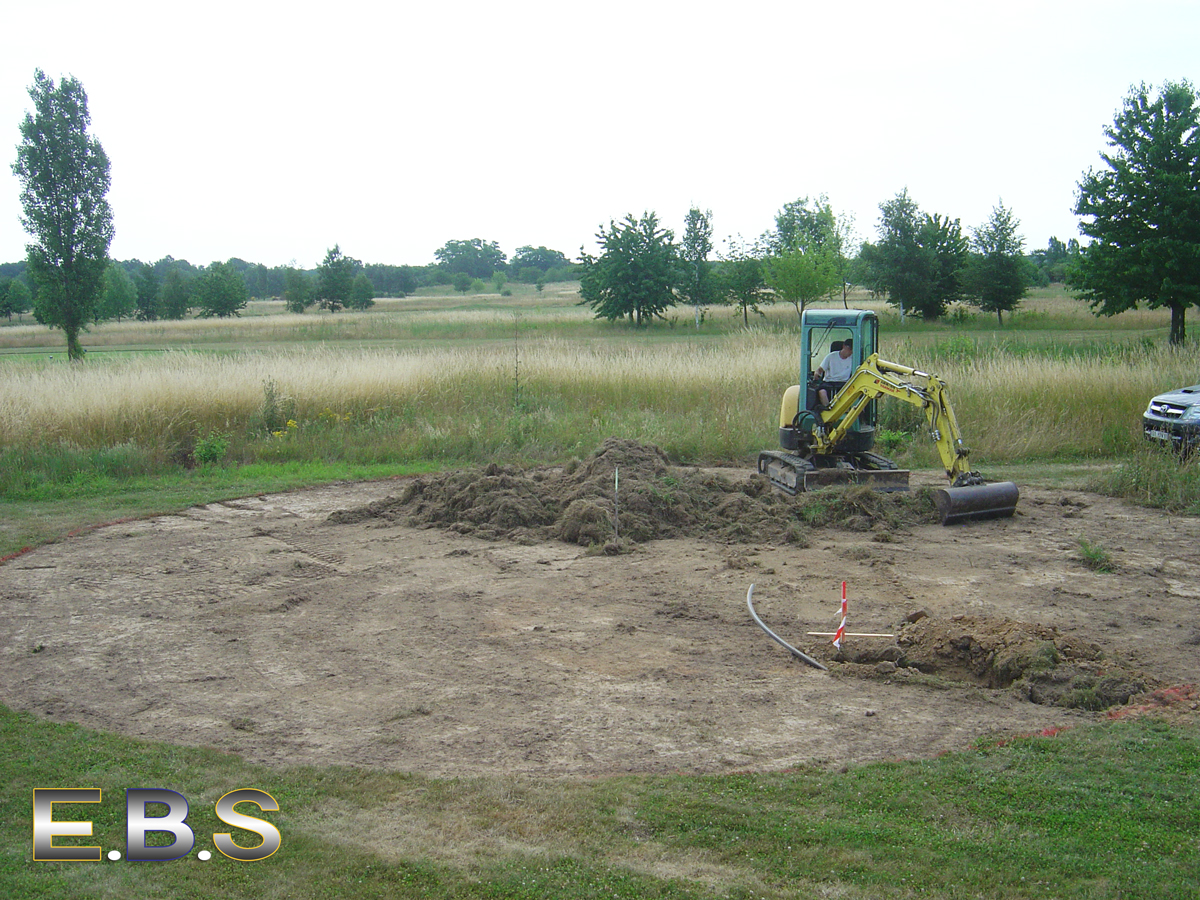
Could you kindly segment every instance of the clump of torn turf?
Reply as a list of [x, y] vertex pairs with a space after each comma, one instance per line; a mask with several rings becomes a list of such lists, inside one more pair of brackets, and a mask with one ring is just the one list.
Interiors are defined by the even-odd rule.
[[[838, 658], [858, 667], [877, 666], [870, 672], [890, 674], [918, 672], [950, 682], [963, 682], [990, 688], [1007, 688], [1036, 704], [1094, 711], [1116, 708], [1161, 685], [1156, 679], [1105, 660], [1097, 645], [1062, 634], [1055, 627], [984, 616], [959, 615], [946, 620], [927, 616], [901, 626], [895, 644], [858, 651], [843, 651]], [[880, 662], [895, 664], [880, 669]]]
[[772, 490], [766, 478], [756, 473], [734, 478], [673, 465], [660, 447], [610, 437], [586, 460], [573, 465], [529, 469], [497, 465], [417, 478], [408, 483], [401, 494], [354, 509], [335, 512], [327, 520], [334, 524], [379, 520], [412, 527], [439, 527], [482, 538], [537, 542], [555, 539], [582, 546], [610, 546], [618, 534], [623, 544], [678, 537], [704, 537], [733, 542], [804, 543], [808, 528], [835, 527], [859, 531], [889, 532], [919, 523], [937, 522], [936, 508], [928, 491], [885, 495], [860, 486], [830, 488], [792, 498]]

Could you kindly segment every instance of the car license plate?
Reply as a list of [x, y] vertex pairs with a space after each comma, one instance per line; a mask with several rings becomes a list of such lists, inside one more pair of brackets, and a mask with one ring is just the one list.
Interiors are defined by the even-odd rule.
[[1156, 429], [1148, 429], [1145, 433], [1147, 437], [1164, 441], [1171, 441], [1175, 438], [1168, 432]]

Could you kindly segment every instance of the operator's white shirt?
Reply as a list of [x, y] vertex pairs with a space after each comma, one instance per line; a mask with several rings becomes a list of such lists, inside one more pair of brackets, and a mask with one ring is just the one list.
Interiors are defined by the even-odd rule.
[[825, 380], [833, 382], [845, 382], [849, 380], [853, 372], [853, 355], [844, 359], [841, 356], [839, 351], [833, 351], [826, 356], [820, 367], [825, 373]]

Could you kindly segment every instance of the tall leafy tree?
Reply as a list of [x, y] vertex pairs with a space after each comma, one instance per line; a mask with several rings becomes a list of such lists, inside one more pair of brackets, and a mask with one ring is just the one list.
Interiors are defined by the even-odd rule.
[[922, 297], [927, 294], [932, 266], [930, 255], [920, 242], [920, 230], [923, 214], [915, 200], [911, 199], [906, 188], [894, 198], [880, 205], [880, 216], [878, 224], [879, 238], [869, 255], [877, 288], [888, 294], [889, 301], [898, 307], [902, 319], [906, 312], [915, 308]]
[[416, 291], [419, 285], [417, 279], [418, 270], [411, 266], [402, 266], [378, 264], [367, 264], [364, 268], [365, 273], [380, 296], [389, 297], [404, 297]]
[[767, 291], [762, 248], [756, 244], [748, 245], [740, 240], [732, 240], [728, 243], [730, 248], [722, 261], [718, 276], [720, 287], [726, 302], [742, 311], [744, 325], [748, 325], [748, 314], [752, 311], [759, 315], [765, 315], [759, 307], [775, 302], [773, 295]]
[[317, 299], [321, 307], [336, 312], [348, 304], [350, 300], [355, 276], [362, 264], [357, 260], [346, 256], [337, 244], [327, 252], [325, 259], [318, 268], [317, 283]]
[[960, 220], [924, 213], [905, 189], [894, 198], [880, 205], [879, 240], [868, 248], [863, 248], [871, 279], [878, 290], [887, 291], [889, 301], [899, 307], [902, 318], [906, 312], [918, 312], [927, 320], [935, 320], [944, 314], [948, 303], [962, 297], [961, 275], [969, 256], [969, 243], [962, 233]]
[[119, 264], [113, 263], [106, 268], [103, 278], [104, 290], [97, 314], [97, 320], [120, 320], [134, 314], [137, 302], [137, 288], [133, 278]]
[[679, 255], [684, 266], [680, 289], [680, 295], [695, 306], [695, 326], [700, 328], [701, 308], [715, 301], [715, 289], [709, 257], [713, 250], [712, 235], [712, 210], [703, 211], [692, 206], [685, 219], [685, 228]]
[[284, 288], [283, 295], [287, 310], [294, 313], [301, 313], [316, 302], [316, 286], [311, 276], [305, 271], [289, 266], [284, 273]]
[[844, 255], [848, 224], [839, 221], [825, 196], [821, 195], [813, 202], [806, 197], [787, 203], [775, 216], [775, 229], [763, 236], [770, 255], [764, 260], [764, 273], [767, 284], [781, 300], [792, 303], [799, 316], [807, 303], [826, 297], [844, 284], [847, 264]]
[[591, 306], [597, 317], [612, 321], [627, 316], [640, 327], [676, 303], [676, 291], [681, 279], [681, 269], [673, 232], [661, 227], [655, 214], [647, 211], [639, 220], [629, 213], [621, 223], [611, 222], [607, 230], [602, 226], [597, 236], [602, 252], [598, 258], [581, 252], [583, 267], [580, 290], [583, 303]]
[[14, 314], [20, 317], [32, 308], [32, 295], [23, 282], [17, 279], [0, 278], [0, 315], [5, 315], [10, 322]]
[[159, 290], [160, 286], [157, 275], [153, 266], [149, 264], [143, 264], [138, 274], [134, 280], [136, 287], [136, 318], [140, 321], [155, 321], [160, 318]]
[[435, 257], [450, 275], [460, 272], [464, 272], [473, 278], [490, 279], [493, 272], [505, 268], [506, 256], [500, 249], [496, 242], [485, 242], [480, 238], [466, 240], [450, 240], [435, 252]]
[[33, 308], [32, 295], [28, 287], [20, 280], [14, 279], [10, 285], [6, 301], [6, 306], [9, 317], [14, 313], [19, 317]]
[[111, 208], [106, 198], [110, 185], [110, 162], [99, 141], [88, 132], [91, 120], [83, 85], [74, 78], [64, 78], [58, 85], [39, 69], [29, 92], [35, 109], [20, 124], [21, 139], [13, 169], [21, 184], [22, 225], [35, 241], [27, 246], [29, 272], [36, 288], [35, 306], [40, 322], [64, 330], [69, 360], [80, 360], [84, 352], [78, 337], [92, 319], [103, 292], [103, 277], [114, 232]]
[[215, 317], [222, 318], [240, 315], [240, 311], [247, 305], [249, 296], [243, 275], [237, 268], [227, 262], [214, 262], [196, 278], [193, 295], [195, 303], [199, 308], [201, 317]]
[[1065, 243], [1053, 235], [1048, 241], [1047, 248], [1043, 250], [1034, 250], [1029, 255], [1032, 262], [1042, 275], [1045, 283], [1063, 283], [1066, 279], [1066, 272], [1080, 252], [1080, 244], [1076, 238], [1071, 238]]
[[929, 287], [925, 300], [916, 306], [926, 320], [934, 320], [944, 315], [948, 304], [964, 297], [963, 277], [970, 257], [970, 246], [968, 238], [963, 234], [960, 219], [943, 218], [940, 214], [925, 214], [919, 234], [919, 240], [930, 255], [932, 262]]
[[171, 265], [166, 271], [159, 289], [159, 307], [163, 318], [176, 320], [185, 318], [189, 312], [192, 305], [192, 285], [180, 266]]
[[247, 273], [248, 289], [252, 297], [261, 298], [267, 298], [275, 296], [277, 292], [273, 290], [274, 285], [271, 270], [261, 263], [254, 265], [253, 274]]
[[879, 248], [868, 240], [861, 243], [858, 254], [850, 261], [849, 270], [850, 280], [866, 288], [873, 299], [887, 292], [884, 280]]
[[[819, 258], [822, 269], [832, 267], [836, 281], [835, 287], [840, 287], [845, 301], [850, 277], [851, 261], [848, 256], [854, 233], [853, 217], [847, 214], [839, 215], [835, 213], [826, 195], [822, 194], [813, 200], [804, 197], [785, 204], [775, 217], [775, 229], [764, 234], [764, 242], [770, 256], [781, 257], [792, 251], [803, 251], [814, 256], [809, 262], [817, 268]], [[807, 299], [814, 299], [823, 295], [822, 291]], [[801, 272], [793, 271], [792, 276], [801, 276]], [[795, 268], [784, 265], [784, 269]]]
[[839, 231], [837, 219], [825, 194], [813, 200], [805, 197], [786, 203], [775, 215], [775, 229], [764, 234], [764, 242], [769, 253], [781, 254], [790, 250], [805, 249], [816, 247], [830, 247], [840, 251], [841, 235]]
[[514, 272], [519, 272], [523, 269], [537, 269], [543, 274], [555, 268], [567, 268], [571, 263], [561, 252], [541, 246], [536, 248], [527, 245], [518, 248], [509, 265]]
[[1025, 261], [1023, 254], [1024, 241], [1018, 230], [1021, 224], [1001, 200], [993, 209], [987, 223], [973, 231], [971, 243], [974, 254], [968, 267], [965, 280], [971, 301], [985, 312], [997, 313], [999, 325], [1003, 325], [1003, 313], [1015, 309], [1028, 290]]
[[353, 309], [362, 310], [368, 309], [375, 304], [375, 289], [367, 275], [363, 272], [358, 272], [352, 282], [350, 295], [348, 301], [348, 307]]
[[807, 250], [801, 249], [789, 250], [765, 260], [764, 272], [766, 283], [780, 299], [793, 305], [798, 316], [802, 316], [805, 306], [809, 303], [828, 297], [843, 284], [838, 255], [832, 248], [818, 246]]
[[1082, 248], [1076, 264], [1068, 269], [1068, 280], [1097, 315], [1109, 316], [1142, 305], [1170, 309], [1169, 343], [1177, 346], [1185, 341], [1185, 318], [1187, 307], [1200, 305], [1200, 100], [1189, 81], [1166, 82], [1155, 96], [1146, 84], [1130, 91], [1111, 126], [1104, 129], [1110, 151], [1100, 154], [1106, 168], [1088, 171], [1079, 184], [1074, 213], [1082, 218], [1080, 232], [1093, 240]]

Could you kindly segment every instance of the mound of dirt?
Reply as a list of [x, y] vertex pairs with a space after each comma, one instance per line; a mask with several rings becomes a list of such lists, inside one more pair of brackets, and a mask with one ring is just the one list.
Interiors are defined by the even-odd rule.
[[936, 521], [935, 503], [927, 490], [907, 494], [881, 494], [862, 487], [835, 488], [791, 499], [772, 490], [767, 479], [757, 473], [736, 481], [711, 472], [675, 467], [659, 447], [611, 437], [587, 460], [567, 466], [527, 470], [497, 465], [418, 478], [408, 483], [400, 495], [329, 515], [330, 524], [357, 524], [373, 519], [411, 527], [439, 527], [488, 540], [507, 539], [527, 544], [557, 539], [574, 545], [621, 549], [616, 541], [637, 543], [664, 538], [705, 537], [728, 541], [762, 541], [805, 545], [809, 527], [835, 527], [879, 534], [884, 541], [889, 533], [917, 523]]
[[907, 669], [953, 681], [966, 682], [994, 689], [1011, 688], [1024, 698], [1041, 705], [1097, 711], [1127, 704], [1131, 699], [1161, 686], [1160, 681], [1105, 661], [1099, 645], [1062, 635], [1057, 628], [1000, 618], [957, 614], [949, 619], [922, 617], [901, 627], [895, 644], [843, 655], [842, 660], [857, 665], [876, 665], [875, 673], [889, 674]]
[[1097, 645], [1065, 639], [1052, 627], [989, 617], [961, 615], [948, 620], [925, 617], [904, 627], [898, 639], [908, 665], [926, 673], [936, 673], [961, 680], [970, 680], [988, 687], [1007, 687], [1028, 674], [1049, 671], [1063, 662], [1096, 661], [1101, 654]]

